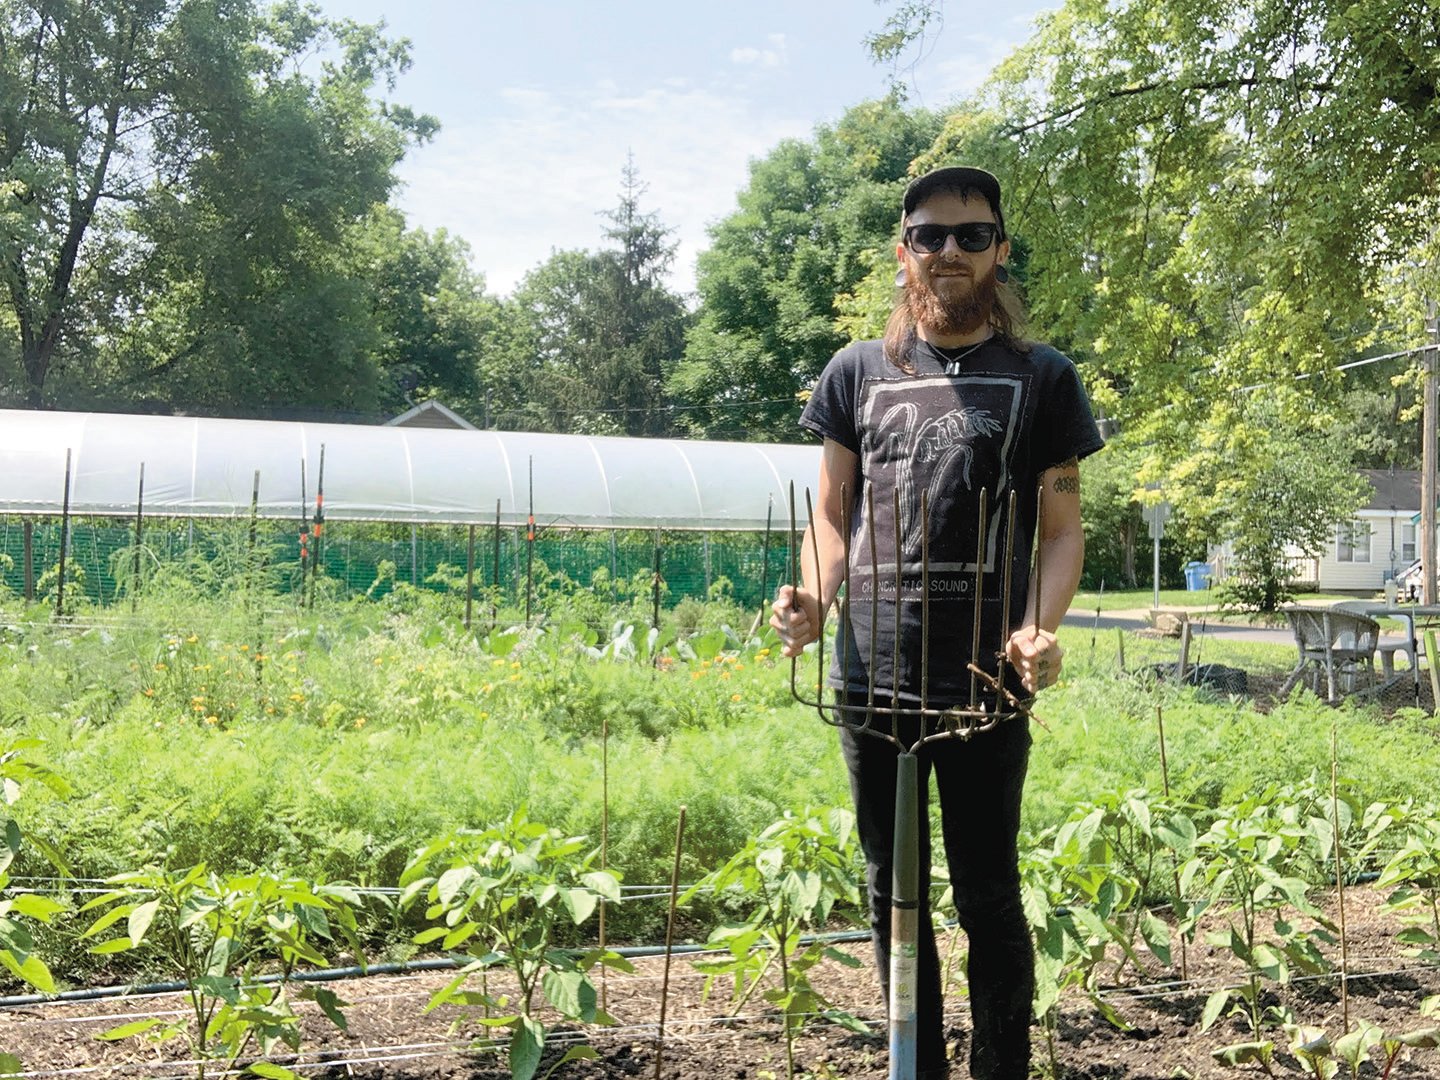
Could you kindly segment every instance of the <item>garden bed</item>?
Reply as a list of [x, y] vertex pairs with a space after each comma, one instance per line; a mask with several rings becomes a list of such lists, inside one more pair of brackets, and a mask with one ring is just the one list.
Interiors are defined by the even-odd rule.
[[[1252, 1037], [1239, 1019], [1227, 1016], [1202, 1033], [1202, 1010], [1213, 989], [1241, 981], [1242, 973], [1227, 952], [1191, 946], [1186, 980], [1157, 966], [1102, 989], [1101, 997], [1130, 1027], [1125, 1031], [1108, 1022], [1085, 995], [1066, 995], [1055, 1032], [1054, 1058], [1061, 1080], [1108, 1078], [1143, 1080], [1261, 1075], [1255, 1065], [1233, 1070], [1212, 1061], [1213, 1049]], [[449, 976], [434, 972], [350, 980], [333, 986], [347, 1003], [348, 1033], [339, 1032], [316, 1013], [307, 1019], [303, 1056], [274, 1058], [305, 1076], [383, 1080], [502, 1080], [510, 1075], [496, 1056], [466, 1049], [480, 1028], [463, 1024], [449, 1006], [423, 1015], [424, 1004]], [[195, 1072], [136, 1040], [102, 1043], [95, 1035], [138, 1017], [173, 1014], [183, 1007], [178, 994], [11, 1008], [0, 1014], [0, 1046], [21, 1057], [28, 1073], [57, 1077], [181, 1077]], [[785, 1075], [785, 1052], [777, 1018], [752, 1003], [737, 1020], [728, 1017], [723, 986], [705, 1000], [702, 979], [683, 955], [672, 960], [662, 1075], [670, 1080], [736, 1080]], [[1349, 975], [1346, 986], [1351, 1027], [1363, 1019], [1393, 1034], [1430, 1026], [1419, 1010], [1422, 999], [1440, 991], [1440, 969], [1402, 955], [1394, 936], [1399, 924], [1380, 910], [1385, 896], [1371, 887], [1353, 887], [1345, 893]], [[863, 1036], [824, 1022], [808, 1027], [797, 1042], [796, 1066], [812, 1078], [882, 1077], [889, 1067], [886, 1039], [868, 943], [843, 946], [862, 963], [854, 969], [832, 964], [816, 969], [814, 982], [834, 1001], [870, 1023], [873, 1033]], [[588, 1034], [599, 1060], [562, 1065], [556, 1076], [582, 1079], [654, 1076], [664, 959], [658, 956], [637, 961], [635, 975], [610, 975], [604, 992], [617, 1027], [557, 1030], [555, 1042]], [[1298, 1022], [1338, 1036], [1343, 1032], [1340, 976], [1337, 972], [1266, 991], [1265, 1004], [1291, 1008]], [[956, 1080], [966, 1077], [969, 1019], [962, 988], [954, 986], [946, 1009]], [[1389, 1075], [1396, 1080], [1415, 1080], [1440, 1074], [1440, 1050], [1406, 1051]], [[1287, 1050], [1284, 1031], [1266, 1032], [1276, 1043], [1276, 1076], [1307, 1076]], [[1036, 1069], [1047, 1069], [1050, 1056], [1043, 1030], [1034, 1029]], [[1333, 897], [1325, 908], [1332, 921], [1339, 921]], [[1381, 1072], [1369, 1065], [1361, 1075], [1378, 1078]], [[1338, 948], [1328, 957], [1339, 967]]]

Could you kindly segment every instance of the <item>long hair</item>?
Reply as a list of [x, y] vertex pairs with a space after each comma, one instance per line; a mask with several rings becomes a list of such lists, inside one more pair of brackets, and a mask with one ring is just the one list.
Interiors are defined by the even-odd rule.
[[[1028, 329], [1022, 303], [1011, 284], [996, 282], [995, 302], [990, 315], [990, 324], [994, 332], [994, 340], [1010, 350], [1023, 355], [1029, 352], [1033, 343], [1026, 336]], [[884, 354], [889, 361], [907, 374], [915, 374], [913, 355], [918, 336], [915, 320], [901, 288], [888, 322], [883, 339]]]

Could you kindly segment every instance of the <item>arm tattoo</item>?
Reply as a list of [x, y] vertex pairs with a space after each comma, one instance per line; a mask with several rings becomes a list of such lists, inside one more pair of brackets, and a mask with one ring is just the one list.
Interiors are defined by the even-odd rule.
[[1063, 471], [1053, 480], [1053, 491], [1058, 494], [1079, 494], [1079, 480], [1078, 473], [1072, 470], [1078, 470], [1078, 459], [1073, 457], [1055, 468]]

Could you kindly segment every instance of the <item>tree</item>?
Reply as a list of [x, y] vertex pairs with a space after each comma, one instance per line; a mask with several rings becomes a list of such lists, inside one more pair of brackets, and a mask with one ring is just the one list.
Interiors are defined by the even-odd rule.
[[665, 382], [680, 356], [689, 317], [682, 300], [666, 288], [663, 278], [675, 254], [668, 231], [654, 214], [640, 212], [639, 200], [644, 190], [631, 159], [624, 168], [620, 203], [605, 215], [611, 223], [604, 235], [619, 245], [596, 252], [560, 251], [525, 277], [506, 308], [516, 322], [518, 341], [512, 341], [500, 369], [491, 365], [492, 381], [503, 391], [500, 419], [504, 426], [526, 429], [640, 436], [672, 434], [673, 422], [664, 393]]
[[1340, 441], [1323, 416], [1305, 421], [1293, 420], [1295, 401], [1284, 402], [1285, 394], [1240, 395], [1225, 407], [1230, 423], [1204, 426], [1193, 453], [1171, 470], [1166, 495], [1183, 510], [1192, 530], [1208, 527], [1213, 537], [1228, 539], [1234, 552], [1229, 574], [1222, 586], [1222, 598], [1237, 606], [1272, 612], [1290, 598], [1289, 583], [1294, 578], [1294, 559], [1317, 557], [1334, 537], [1337, 524], [1349, 518], [1364, 501], [1367, 485], [1351, 465], [1348, 445]]
[[854, 289], [876, 263], [878, 252], [892, 247], [898, 225], [900, 201], [912, 159], [932, 143], [940, 128], [939, 118], [923, 110], [906, 110], [895, 96], [852, 108], [837, 125], [819, 127], [813, 141], [787, 140], [751, 166], [749, 184], [738, 196], [739, 209], [711, 229], [712, 247], [698, 258], [696, 279], [701, 305], [681, 363], [668, 384], [672, 395], [688, 407], [681, 421], [690, 432], [711, 437], [791, 440], [798, 438], [796, 394], [815, 380], [827, 360], [848, 338], [837, 325], [837, 297]]
[[[1199, 475], [1248, 514], [1267, 500], [1284, 473], [1257, 448], [1269, 439], [1288, 447], [1297, 434], [1344, 425], [1350, 387], [1384, 393], [1391, 372], [1346, 377], [1334, 370], [1346, 360], [1419, 342], [1418, 305], [1397, 308], [1392, 299], [1421, 280], [1436, 285], [1433, 230], [1440, 148], [1440, 24], [1425, 7], [1394, 0], [1362, 6], [1339, 0], [1255, 0], [1239, 6], [1222, 0], [1072, 0], [1043, 18], [1034, 37], [1003, 65], [977, 98], [951, 113], [945, 130], [917, 168], [970, 159], [991, 165], [1007, 190], [1007, 223], [1027, 250], [1021, 280], [1038, 331], [1077, 359], [1093, 396], [1147, 455], [1146, 466], [1182, 515], [1196, 516], [1196, 529], [1234, 528], [1236, 545], [1252, 547], [1249, 575], [1262, 584], [1258, 603], [1273, 603], [1274, 547], [1257, 539], [1269, 526], [1176, 496]], [[1310, 490], [1305, 475], [1286, 498], [1293, 541], [1303, 548], [1347, 511], [1347, 498]], [[937, 3], [901, 4], [898, 46], [913, 41]], [[1327, 462], [1348, 471], [1352, 446], [1327, 444]], [[1362, 452], [1366, 460], [1400, 451], [1371, 436]], [[1266, 410], [1237, 406], [1237, 395], [1268, 397]]]
[[381, 406], [387, 411], [396, 411], [415, 399], [441, 398], [480, 419], [485, 416], [484, 393], [480, 380], [481, 359], [501, 332], [502, 304], [485, 293], [484, 278], [471, 268], [468, 245], [442, 229], [432, 234], [419, 229], [407, 230], [399, 213], [388, 208], [378, 213], [367, 238], [371, 264], [372, 314], [381, 338], [376, 357], [381, 374]]
[[[376, 390], [364, 322], [353, 319], [367, 299], [350, 274], [354, 229], [391, 190], [394, 168], [409, 141], [429, 135], [434, 121], [374, 102], [368, 94], [408, 65], [407, 46], [385, 40], [375, 28], [321, 20], [317, 8], [287, 1], [260, 15], [251, 0], [0, 0], [0, 274], [14, 319], [21, 368], [4, 373], [0, 386], [33, 407], [58, 400], [52, 377], [61, 372], [79, 399], [93, 398], [120, 379], [121, 395], [222, 406], [256, 393], [278, 402], [312, 399], [322, 381], [331, 400], [360, 407], [373, 402]], [[301, 70], [315, 52], [328, 56], [315, 78]]]

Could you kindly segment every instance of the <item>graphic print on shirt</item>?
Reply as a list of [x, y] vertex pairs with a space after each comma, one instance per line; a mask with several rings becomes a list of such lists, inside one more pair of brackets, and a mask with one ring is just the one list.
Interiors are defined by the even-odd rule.
[[[922, 492], [927, 494], [929, 518], [929, 589], [931, 601], [970, 599], [980, 541], [977, 534], [979, 491], [990, 491], [991, 518], [985, 539], [985, 572], [994, 571], [1003, 515], [997, 508], [1009, 494], [1011, 453], [1019, 434], [1026, 388], [1023, 377], [932, 375], [904, 380], [867, 380], [862, 391], [862, 472], [873, 494], [874, 530], [869, 526], [870, 500], [864, 502], [852, 536], [851, 580], [858, 599], [878, 594], [883, 601], [894, 597], [896, 574], [896, 498], [898, 494], [902, 600], [918, 600], [921, 594]], [[870, 538], [875, 537], [878, 583], [872, 580]]]

